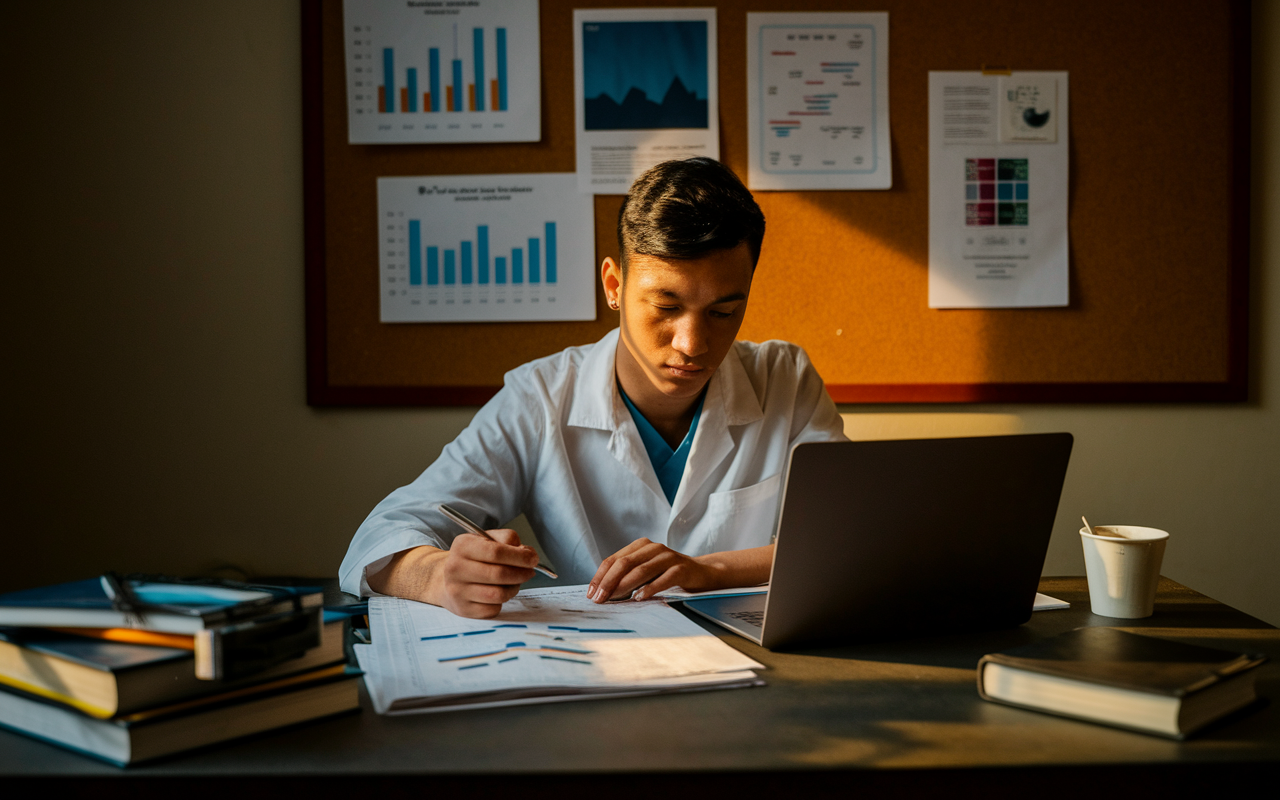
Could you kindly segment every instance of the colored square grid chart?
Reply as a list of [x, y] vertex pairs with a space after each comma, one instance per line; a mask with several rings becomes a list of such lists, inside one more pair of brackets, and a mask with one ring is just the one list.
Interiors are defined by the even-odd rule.
[[994, 181], [996, 178], [996, 159], [987, 158], [983, 159], [966, 159], [965, 166], [965, 177], [966, 181]]
[[1029, 163], [1028, 159], [999, 159], [997, 171], [998, 175], [998, 180], [1005, 181], [1025, 181], [1029, 180]]
[[996, 203], [966, 203], [966, 226], [990, 226], [996, 223]]
[[1029, 217], [1027, 203], [1007, 203], [1003, 202], [998, 204], [998, 224], [1001, 226], [1027, 226]]

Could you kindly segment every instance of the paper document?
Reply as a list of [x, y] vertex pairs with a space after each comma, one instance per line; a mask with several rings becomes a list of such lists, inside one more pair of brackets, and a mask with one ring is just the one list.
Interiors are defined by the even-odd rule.
[[580, 192], [598, 194], [625, 194], [636, 178], [654, 164], [669, 160], [701, 156], [719, 159], [716, 9], [712, 8], [642, 8], [638, 9], [577, 9], [573, 11], [577, 168]]
[[464, 2], [386, 2], [382, 0], [344, 0], [344, 41], [346, 57], [348, 132], [350, 144], [538, 141], [541, 136], [540, 32], [538, 0], [468, 0]]
[[888, 54], [888, 14], [884, 12], [859, 13], [839, 12], [831, 13], [749, 13], [747, 27], [747, 75], [749, 158], [748, 185], [754, 190], [888, 189], [892, 186], [889, 127]]
[[929, 77], [929, 308], [1051, 307], [1068, 305], [1068, 81], [1066, 72], [1014, 73], [1006, 76], [964, 72], [930, 72]]
[[695, 599], [760, 594], [766, 594], [769, 589], [769, 583], [756, 586], [692, 592], [676, 587], [659, 592], [655, 596], [671, 601], [681, 601]]
[[377, 179], [379, 239], [379, 291], [382, 322], [480, 322], [584, 320], [595, 319], [594, 211], [591, 198], [576, 192], [575, 176], [567, 172], [499, 175], [383, 177]]
[[363, 656], [367, 682], [379, 713], [437, 710], [516, 701], [533, 702], [583, 695], [629, 694], [755, 684], [755, 676], [748, 671], [764, 667], [726, 644], [659, 600], [602, 605], [587, 600], [585, 586], [526, 589], [505, 605], [502, 613], [492, 621], [461, 618], [442, 608], [383, 596], [370, 600], [370, 627], [374, 651]]

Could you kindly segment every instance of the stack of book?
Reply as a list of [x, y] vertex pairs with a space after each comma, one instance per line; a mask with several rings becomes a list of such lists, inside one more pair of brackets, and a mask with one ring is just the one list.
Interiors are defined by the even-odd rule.
[[321, 589], [109, 575], [104, 577], [0, 595], [0, 726], [91, 755], [121, 766], [358, 708], [356, 672], [347, 667], [343, 645], [344, 613], [323, 610]]

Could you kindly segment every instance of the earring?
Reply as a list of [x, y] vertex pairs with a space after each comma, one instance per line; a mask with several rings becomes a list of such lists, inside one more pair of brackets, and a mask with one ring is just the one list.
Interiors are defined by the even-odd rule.
[[615, 311], [619, 310], [619, 306], [615, 300], [610, 300], [608, 304], [610, 308]]

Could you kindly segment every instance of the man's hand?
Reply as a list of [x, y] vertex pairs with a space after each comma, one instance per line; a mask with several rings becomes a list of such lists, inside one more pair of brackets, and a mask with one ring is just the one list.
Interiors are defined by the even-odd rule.
[[642, 537], [603, 561], [588, 586], [587, 594], [590, 599], [598, 603], [630, 596], [636, 600], [647, 599], [656, 593], [675, 586], [694, 591], [719, 587], [724, 568], [680, 553]]
[[635, 600], [645, 600], [664, 590], [677, 586], [689, 591], [701, 591], [759, 585], [769, 580], [773, 553], [772, 545], [743, 550], [719, 552], [693, 558], [642, 537], [603, 561], [588, 586], [587, 597], [598, 603], [629, 597]]
[[448, 551], [428, 546], [417, 547], [397, 554], [385, 569], [367, 578], [370, 587], [377, 592], [441, 606], [460, 616], [472, 618], [493, 618], [501, 611], [502, 605], [519, 591], [521, 584], [534, 576], [533, 566], [538, 562], [536, 551], [520, 544], [519, 536], [514, 530], [498, 529], [487, 531], [496, 541], [490, 541], [476, 535], [464, 534], [456, 537]]

